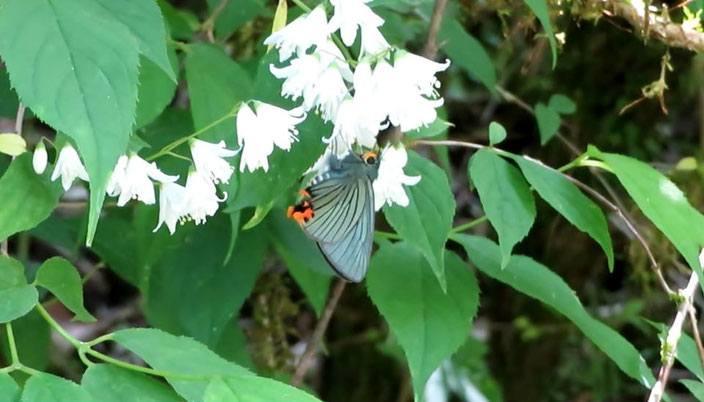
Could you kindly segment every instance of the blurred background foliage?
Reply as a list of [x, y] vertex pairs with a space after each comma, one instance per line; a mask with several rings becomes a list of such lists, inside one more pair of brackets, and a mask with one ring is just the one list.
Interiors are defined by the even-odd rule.
[[[553, 69], [550, 44], [539, 21], [522, 0], [459, 1], [449, 3], [444, 20], [457, 21], [483, 46], [491, 59], [498, 89], [485, 87], [456, 60], [442, 76], [446, 119], [454, 125], [443, 136], [486, 144], [488, 123], [498, 120], [509, 132], [501, 148], [538, 159], [551, 166], [562, 166], [589, 144], [647, 161], [672, 178], [700, 211], [704, 201], [704, 58], [690, 50], [668, 46], [660, 40], [643, 38], [642, 29], [610, 13], [612, 2], [549, 0], [549, 20], [557, 38], [557, 64]], [[85, 204], [67, 198], [51, 218], [32, 231], [11, 238], [10, 252], [34, 268], [49, 256], [61, 254], [75, 263], [85, 276], [86, 306], [100, 319], [97, 325], [72, 324], [58, 303], [51, 310], [75, 335], [94, 335], [124, 327], [148, 325], [194, 337], [227, 358], [284, 381], [292, 372], [293, 356], [299, 355], [325, 303], [329, 281], [324, 260], [276, 205], [259, 227], [239, 232], [238, 228], [253, 215], [253, 207], [232, 215], [221, 214], [204, 226], [183, 225], [172, 238], [164, 230], [152, 235], [157, 209], [141, 205], [120, 209], [106, 205], [92, 251], [82, 247], [86, 217]], [[430, 380], [428, 387], [448, 396], [447, 401], [641, 401], [645, 390], [624, 374], [559, 313], [478, 272], [481, 303], [471, 338]], [[590, 312], [629, 339], [641, 352], [652, 369], [659, 365], [658, 332], [641, 317], [668, 323], [675, 309], [657, 285], [643, 250], [613, 216], [609, 217], [616, 258], [612, 274], [600, 247], [539, 201], [539, 216], [530, 235], [515, 250], [547, 265], [567, 282]], [[139, 109], [137, 134], [155, 149], [194, 130], [183, 70], [186, 56], [178, 42], [215, 42], [252, 77], [265, 50], [261, 43], [270, 31], [276, 3], [271, 0], [158, 0], [171, 34], [172, 61], [182, 73], [175, 89], [158, 77], [159, 70], [143, 60], [141, 74], [168, 107], [152, 111]], [[348, 286], [327, 332], [324, 354], [318, 359], [307, 381], [325, 401], [409, 401], [413, 394], [403, 354], [361, 285]], [[76, 379], [82, 367], [70, 348], [50, 336], [46, 323], [32, 313], [16, 322], [18, 346], [25, 364]], [[390, 42], [422, 54], [434, 3], [429, 0], [374, 0], [375, 11], [386, 20], [382, 30]], [[675, 250], [639, 213], [619, 187], [607, 179], [605, 185], [587, 171], [579, 171], [577, 177], [603, 192], [613, 191], [634, 218], [672, 283], [680, 287], [686, 280]], [[441, 155], [418, 149], [447, 168], [457, 203], [457, 224], [482, 216], [479, 200], [467, 185], [466, 164], [472, 152], [460, 148]], [[538, 124], [531, 111], [537, 103], [547, 104], [553, 94], [564, 94], [576, 104], [575, 113], [565, 114], [559, 136], [542, 145]], [[666, 73], [665, 112], [657, 99], [647, 99], [620, 113], [623, 108], [641, 97], [641, 88], [660, 78], [662, 58], [669, 54], [672, 69]], [[11, 127], [18, 104], [5, 73], [0, 74], [0, 112], [3, 126]], [[677, 380], [691, 377], [676, 364], [669, 391], [674, 400], [691, 398]], [[685, 7], [696, 15], [704, 1], [697, 0], [670, 7], [669, 18], [681, 22]], [[47, 134], [47, 128], [27, 114], [26, 132], [30, 143]], [[127, 351], [109, 345], [111, 355], [129, 359]], [[476, 233], [494, 236], [486, 223], [474, 228]], [[290, 3], [289, 21], [301, 11]], [[0, 158], [0, 171], [9, 160]], [[229, 85], [252, 85], [242, 80]], [[319, 267], [312, 274], [305, 265]]]

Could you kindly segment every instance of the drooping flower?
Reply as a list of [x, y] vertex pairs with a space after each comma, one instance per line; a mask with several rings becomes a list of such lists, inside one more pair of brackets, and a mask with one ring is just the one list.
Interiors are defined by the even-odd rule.
[[268, 156], [274, 151], [274, 145], [286, 151], [290, 150], [292, 143], [297, 141], [298, 130], [294, 127], [305, 119], [305, 113], [300, 106], [289, 111], [269, 104], [253, 101], [254, 111], [245, 102], [241, 107], [237, 116], [238, 145], [243, 149], [240, 165], [240, 172], [247, 168], [251, 173], [260, 167], [267, 171], [269, 167]]
[[435, 74], [441, 71], [445, 71], [450, 66], [450, 59], [443, 63], [438, 63], [429, 59], [401, 50], [396, 53], [394, 59], [394, 69], [406, 82], [411, 83], [416, 86], [422, 95], [436, 97], [438, 96], [437, 89], [441, 86]]
[[361, 30], [361, 55], [376, 55], [390, 48], [389, 44], [376, 26], [365, 24], [360, 26]]
[[186, 205], [186, 188], [176, 183], [170, 182], [160, 183], [159, 202], [159, 214], [158, 223], [153, 232], [155, 232], [165, 223], [171, 235], [173, 235], [176, 229], [176, 224], [183, 221], [187, 215], [185, 211]]
[[370, 7], [365, 4], [371, 0], [331, 0], [331, 3], [334, 7], [334, 13], [329, 22], [328, 26], [330, 31], [333, 32], [339, 29], [343, 42], [347, 47], [352, 46], [355, 40], [358, 26], [363, 26], [380, 27], [385, 21], [373, 12]]
[[137, 199], [148, 205], [154, 204], [156, 200], [154, 186], [152, 180], [163, 183], [172, 182], [178, 179], [178, 176], [167, 175], [160, 171], [155, 162], [150, 163], [135, 154], [128, 157], [123, 155], [118, 161], [114, 169], [107, 187], [108, 194], [112, 196], [118, 196], [117, 206], [124, 206], [130, 199]]
[[77, 177], [85, 181], [89, 181], [89, 176], [76, 151], [71, 145], [65, 145], [59, 153], [55, 167], [51, 177], [51, 181], [54, 181], [61, 176], [62, 186], [66, 192]]
[[185, 187], [185, 198], [184, 207], [181, 213], [191, 219], [198, 225], [205, 222], [208, 216], [213, 216], [217, 210], [219, 203], [225, 201], [226, 197], [220, 198], [217, 195], [217, 190], [214, 183], [197, 171], [191, 170], [188, 175], [187, 181]]
[[409, 199], [404, 189], [403, 185], [411, 186], [416, 184], [421, 180], [421, 176], [407, 176], [402, 169], [406, 165], [408, 158], [406, 150], [401, 146], [390, 146], [384, 150], [381, 156], [379, 169], [377, 179], [373, 182], [373, 186], [375, 199], [375, 209], [378, 210], [382, 208], [384, 204], [390, 205], [397, 204], [404, 207], [409, 205]]
[[216, 144], [192, 138], [189, 142], [191, 153], [196, 170], [205, 176], [210, 178], [216, 184], [220, 182], [228, 183], [234, 171], [234, 167], [223, 158], [237, 155], [240, 150], [230, 150], [225, 148], [225, 142], [221, 141]]
[[295, 52], [299, 57], [304, 55], [306, 51], [312, 46], [317, 45], [327, 40], [329, 36], [326, 14], [321, 4], [309, 13], [299, 17], [281, 29], [271, 34], [264, 42], [265, 45], [274, 45], [279, 51], [279, 61], [282, 62], [289, 59]]
[[42, 174], [46, 169], [48, 161], [48, 157], [45, 145], [41, 140], [35, 148], [32, 162], [34, 171], [38, 174]]

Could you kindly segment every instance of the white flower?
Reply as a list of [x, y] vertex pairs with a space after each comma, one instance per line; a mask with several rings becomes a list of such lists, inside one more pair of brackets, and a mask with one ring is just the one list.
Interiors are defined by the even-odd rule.
[[384, 204], [390, 205], [397, 204], [404, 207], [408, 206], [409, 200], [403, 185], [415, 185], [421, 180], [420, 176], [406, 176], [403, 169], [407, 162], [407, 154], [405, 149], [401, 146], [395, 147], [391, 146], [384, 150], [380, 159], [380, 164], [377, 179], [373, 182], [373, 186], [375, 199], [375, 209], [378, 210], [382, 208]]
[[107, 187], [108, 194], [112, 196], [119, 196], [117, 203], [118, 206], [124, 206], [130, 199], [137, 199], [148, 205], [154, 204], [156, 200], [154, 188], [152, 180], [164, 183], [169, 182], [173, 182], [179, 177], [167, 175], [160, 171], [154, 162], [150, 163], [135, 154], [128, 157], [123, 155], [118, 161], [114, 169]]
[[237, 123], [238, 143], [242, 150], [242, 155], [240, 163], [240, 171], [247, 169], [252, 172], [261, 167], [268, 172], [268, 157], [273, 151], [274, 145], [284, 150], [289, 151], [293, 142], [297, 141], [298, 130], [294, 127], [306, 118], [303, 108], [298, 107], [289, 111], [275, 106], [260, 102], [254, 101], [254, 111], [244, 102], [237, 115]]
[[70, 145], [65, 145], [59, 153], [55, 167], [51, 177], [51, 181], [54, 181], [61, 176], [62, 187], [67, 191], [75, 179], [77, 177], [85, 181], [89, 181], [89, 176], [84, 167], [76, 150]]
[[185, 202], [183, 210], [178, 212], [182, 212], [183, 216], [187, 216], [194, 221], [196, 225], [205, 222], [208, 216], [213, 216], [217, 210], [219, 203], [225, 201], [226, 196], [221, 199], [217, 197], [217, 190], [214, 183], [197, 171], [190, 171], [187, 180], [185, 188]]
[[346, 46], [352, 46], [355, 40], [358, 26], [365, 26], [380, 27], [385, 21], [373, 12], [365, 3], [371, 0], [330, 0], [334, 8], [334, 13], [328, 25], [330, 32], [334, 32], [335, 30], [339, 29], [343, 41]]
[[311, 95], [314, 100], [314, 102], [324, 121], [328, 121], [335, 120], [340, 104], [348, 93], [347, 87], [344, 82], [340, 71], [335, 64], [331, 64], [318, 78], [314, 83], [311, 89]]
[[313, 105], [313, 97], [309, 95], [312, 86], [318, 78], [322, 71], [321, 67], [320, 58], [316, 55], [304, 55], [291, 61], [290, 65], [282, 68], [278, 68], [270, 64], [270, 71], [276, 77], [284, 80], [282, 85], [281, 96], [290, 98], [295, 101], [300, 97], [304, 97], [304, 109], [309, 110]]
[[186, 188], [176, 183], [170, 182], [160, 183], [159, 204], [159, 214], [158, 223], [153, 232], [156, 232], [164, 222], [172, 236], [175, 231], [177, 222], [184, 220], [186, 203]]
[[41, 140], [35, 148], [32, 162], [34, 170], [37, 174], [42, 174], [46, 170], [48, 159], [47, 151], [44, 144]]
[[192, 138], [189, 142], [191, 152], [196, 170], [205, 176], [210, 178], [215, 183], [221, 182], [228, 183], [235, 169], [223, 158], [237, 155], [239, 151], [230, 150], [225, 148], [225, 142], [221, 141], [216, 144]]
[[436, 89], [440, 87], [440, 83], [435, 76], [436, 73], [447, 69], [451, 63], [447, 59], [445, 63], [438, 63], [426, 58], [404, 51], [398, 51], [394, 58], [394, 70], [406, 81], [416, 86], [422, 95], [437, 97], [438, 94]]
[[329, 33], [327, 26], [327, 20], [324, 8], [321, 4], [310, 12], [299, 17], [281, 29], [271, 34], [264, 42], [265, 45], [274, 45], [279, 51], [279, 61], [284, 61], [290, 58], [294, 52], [299, 56], [304, 55], [307, 49], [314, 45], [317, 45], [327, 40]]
[[366, 54], [371, 55], [379, 54], [390, 48], [390, 46], [377, 27], [372, 25], [361, 25], [361, 54], [362, 56]]

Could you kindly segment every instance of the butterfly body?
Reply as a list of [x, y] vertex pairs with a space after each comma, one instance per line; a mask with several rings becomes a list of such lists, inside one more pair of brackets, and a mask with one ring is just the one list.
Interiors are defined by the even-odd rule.
[[308, 236], [315, 241], [329, 264], [337, 274], [348, 281], [360, 282], [364, 277], [371, 254], [374, 228], [374, 196], [372, 184], [378, 173], [377, 153], [369, 152], [363, 155], [349, 154], [341, 159], [331, 155], [326, 171], [314, 179], [308, 188], [301, 191], [302, 199], [299, 204], [288, 208], [288, 216], [296, 220]]

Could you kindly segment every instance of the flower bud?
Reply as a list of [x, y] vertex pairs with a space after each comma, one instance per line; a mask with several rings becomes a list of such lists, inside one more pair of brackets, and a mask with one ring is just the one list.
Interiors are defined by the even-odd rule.
[[39, 142], [35, 148], [33, 156], [33, 162], [32, 160], [34, 171], [38, 174], [43, 174], [47, 166], [48, 155], [45, 146], [43, 142]]

